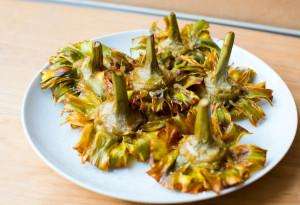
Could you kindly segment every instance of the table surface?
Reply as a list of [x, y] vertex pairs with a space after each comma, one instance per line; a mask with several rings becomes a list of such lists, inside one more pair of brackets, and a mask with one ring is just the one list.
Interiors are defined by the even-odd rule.
[[[138, 0], [93, 0], [96, 1], [102, 1], [114, 3], [118, 3], [137, 6], [169, 10], [174, 10], [178, 12], [183, 12], [221, 18], [231, 19], [256, 23], [281, 27], [295, 29], [300, 29], [300, 21], [294, 20], [290, 19], [300, 19], [300, 13], [298, 9], [300, 6], [300, 1], [290, 0], [276, 0], [276, 4], [273, 0], [265, 0], [261, 1], [253, 0], [200, 0], [169, 0], [165, 1], [159, 0], [144, 1]], [[253, 11], [255, 11], [255, 15], [253, 15]]]
[[[86, 204], [99, 204], [103, 205], [128, 204], [132, 203], [118, 200], [91, 192], [79, 187], [60, 176], [44, 164], [40, 158], [36, 155], [25, 138], [20, 119], [21, 102], [27, 86], [35, 74], [56, 50], [67, 43], [115, 32], [135, 29], [146, 28], [156, 17], [127, 13], [123, 13], [91, 8], [75, 7], [65, 5], [31, 1], [24, 1], [2, 0], [0, 4], [0, 108], [0, 151], [0, 204]], [[200, 204], [256, 204], [300, 204], [300, 135], [299, 130], [292, 147], [284, 159], [267, 175], [258, 181], [243, 189], [231, 194], [199, 203]], [[222, 38], [227, 31], [232, 30], [236, 33], [236, 44], [248, 50], [261, 58], [274, 68], [287, 84], [293, 94], [299, 110], [300, 102], [300, 68], [298, 64], [300, 57], [300, 39], [292, 37], [228, 27], [211, 25], [212, 36]]]

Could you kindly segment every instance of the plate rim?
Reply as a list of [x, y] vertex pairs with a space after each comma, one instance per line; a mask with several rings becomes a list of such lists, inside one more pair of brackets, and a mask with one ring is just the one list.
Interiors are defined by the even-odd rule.
[[[26, 103], [28, 100], [29, 93], [33, 85], [37, 78], [39, 78], [40, 72], [49, 66], [49, 63], [44, 64], [41, 69], [37, 71], [37, 72], [27, 85], [22, 101], [21, 108], [21, 123], [27, 140], [30, 145], [35, 152], [40, 158], [46, 164], [53, 170], [61, 176], [82, 188], [102, 195], [122, 200], [141, 203], [168, 204], [174, 203], [176, 204], [180, 203], [189, 202], [201, 201], [210, 199], [225, 195], [230, 193], [241, 189], [247, 186], [260, 179], [272, 170], [276, 166], [280, 163], [290, 149], [294, 141], [297, 132], [298, 126], [298, 112], [296, 103], [293, 95], [288, 86], [278, 73], [270, 66], [259, 57], [251, 53], [245, 49], [235, 44], [234, 43], [234, 47], [240, 49], [248, 55], [257, 59], [259, 63], [263, 64], [274, 72], [286, 88], [288, 92], [287, 95], [291, 96], [294, 112], [295, 126], [292, 137], [286, 149], [282, 155], [277, 159], [275, 163], [261, 170], [259, 175], [254, 178], [252, 176], [242, 184], [224, 189], [220, 194], [212, 194], [207, 196], [201, 197], [201, 195], [197, 198], [185, 199], [170, 201], [150, 200], [142, 200], [136, 199], [129, 197], [120, 196], [116, 193], [111, 192], [91, 187], [75, 177], [70, 176], [61, 169], [57, 167], [48, 160], [42, 153], [37, 146], [33, 142], [28, 130], [25, 118]], [[133, 30], [129, 30], [107, 34], [96, 37], [90, 38], [90, 40], [100, 40], [104, 38], [130, 33], [144, 33], [150, 31], [146, 29], [135, 29]], [[215, 41], [220, 39], [214, 38]]]

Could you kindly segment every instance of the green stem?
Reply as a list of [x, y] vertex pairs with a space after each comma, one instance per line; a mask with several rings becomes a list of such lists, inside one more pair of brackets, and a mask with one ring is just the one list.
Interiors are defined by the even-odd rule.
[[197, 108], [197, 112], [194, 129], [194, 135], [200, 140], [202, 140], [202, 143], [206, 143], [209, 142], [212, 137], [211, 135], [209, 113], [209, 101], [206, 99], [202, 99], [199, 103]]
[[151, 69], [151, 73], [159, 72], [160, 71], [159, 68], [156, 56], [155, 45], [154, 39], [154, 35], [153, 34], [149, 36], [148, 36], [146, 44], [146, 54], [145, 67], [149, 67]]
[[228, 32], [230, 33], [227, 33], [222, 47], [218, 62], [216, 67], [215, 74], [215, 78], [217, 82], [223, 75], [227, 73], [228, 69], [228, 64], [231, 53], [232, 48], [233, 46], [235, 35], [233, 32]]
[[92, 65], [93, 71], [101, 71], [101, 70], [103, 67], [103, 55], [102, 46], [100, 42], [93, 42], [93, 56]]
[[182, 43], [182, 41], [179, 28], [177, 21], [177, 18], [174, 12], [171, 12], [168, 18], [168, 24], [169, 22], [168, 28], [168, 32], [169, 38], [176, 42]]
[[115, 99], [114, 98], [115, 102], [114, 107], [116, 111], [116, 114], [119, 115], [127, 116], [130, 114], [130, 110], [128, 98], [127, 93], [125, 80], [123, 75], [113, 72], [112, 75], [113, 90]]

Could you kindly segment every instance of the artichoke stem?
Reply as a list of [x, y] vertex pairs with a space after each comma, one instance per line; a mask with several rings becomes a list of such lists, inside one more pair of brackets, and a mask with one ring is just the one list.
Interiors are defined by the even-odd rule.
[[150, 68], [151, 69], [151, 73], [159, 72], [160, 71], [159, 68], [156, 56], [155, 45], [154, 39], [154, 35], [153, 34], [149, 36], [148, 35], [146, 46], [146, 55], [145, 66]]
[[173, 12], [171, 12], [168, 18], [169, 25], [168, 26], [168, 32], [169, 38], [176, 42], [182, 43], [182, 41], [179, 28], [177, 21], [177, 18], [175, 13]]
[[197, 108], [197, 112], [195, 124], [194, 129], [194, 134], [198, 139], [202, 141], [202, 143], [208, 143], [212, 137], [211, 134], [210, 124], [209, 113], [209, 101], [206, 99], [202, 99], [199, 103]]
[[102, 46], [100, 42], [93, 42], [93, 56], [92, 65], [93, 71], [101, 71], [103, 67], [103, 55]]
[[127, 116], [130, 114], [130, 110], [128, 98], [126, 89], [126, 85], [124, 77], [122, 74], [120, 74], [113, 72], [112, 75], [113, 89], [115, 100], [114, 108], [116, 112], [116, 114], [120, 116], [120, 115]]
[[215, 74], [215, 78], [217, 82], [221, 77], [227, 73], [228, 69], [228, 63], [230, 58], [231, 52], [233, 45], [235, 36], [234, 32], [231, 32], [227, 33], [221, 50], [218, 62], [216, 67]]

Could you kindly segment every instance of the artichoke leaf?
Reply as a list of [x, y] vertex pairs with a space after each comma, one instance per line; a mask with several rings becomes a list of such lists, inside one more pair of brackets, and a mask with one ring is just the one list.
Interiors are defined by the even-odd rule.
[[236, 110], [237, 111], [233, 112], [233, 117], [237, 117], [241, 118], [240, 116], [247, 118], [254, 126], [257, 126], [259, 121], [260, 121], [264, 118], [265, 114], [263, 110], [260, 105], [259, 105], [254, 101], [250, 99], [241, 98], [235, 103], [234, 104], [234, 110]]
[[218, 105], [213, 109], [211, 118], [212, 126], [212, 131], [214, 134], [215, 139], [225, 146], [231, 146], [234, 144], [238, 143], [241, 137], [249, 133], [246, 129], [232, 122], [232, 119], [229, 111], [223, 106]]
[[254, 70], [250, 69], [243, 69], [230, 67], [228, 71], [228, 76], [236, 83], [240, 85], [245, 85], [252, 82], [256, 74]]
[[221, 176], [224, 186], [232, 186], [243, 182], [249, 178], [251, 173], [255, 172], [263, 167], [266, 161], [266, 150], [263, 149], [254, 145], [248, 144], [243, 144], [239, 145], [235, 145], [229, 149], [229, 154], [226, 165], [226, 168], [222, 171]]
[[272, 98], [273, 98], [272, 94], [272, 90], [270, 89], [266, 89], [265, 87], [265, 83], [260, 83], [256, 84], [248, 84], [243, 87], [243, 88], [246, 92], [246, 93], [245, 97], [249, 99], [256, 100], [258, 101], [262, 99], [267, 101], [270, 104], [272, 104]]

